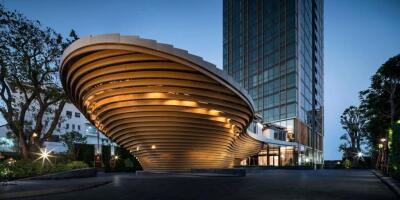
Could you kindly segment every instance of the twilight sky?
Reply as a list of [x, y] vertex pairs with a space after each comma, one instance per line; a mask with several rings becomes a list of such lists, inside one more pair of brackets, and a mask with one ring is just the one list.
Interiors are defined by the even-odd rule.
[[[91, 35], [107, 33], [117, 33], [133, 35], [138, 35], [144, 38], [154, 39], [160, 42], [172, 44], [177, 47], [187, 50], [222, 68], [222, 0], [171, 0], [121, 1], [117, 0], [111, 1], [80, 1], [66, 0], [62, 1], [46, 0], [0, 0], [7, 9], [17, 10], [31, 19], [38, 20], [45, 26], [51, 27], [63, 35], [67, 35], [71, 29], [75, 29], [79, 36]], [[400, 53], [400, 1], [396, 0], [325, 0], [325, 115], [325, 159], [341, 159], [341, 155], [337, 150], [340, 142], [339, 137], [344, 133], [339, 123], [339, 117], [346, 107], [358, 104], [358, 91], [365, 89], [369, 86], [369, 78], [388, 58]], [[0, 117], [0, 125], [6, 123]]]

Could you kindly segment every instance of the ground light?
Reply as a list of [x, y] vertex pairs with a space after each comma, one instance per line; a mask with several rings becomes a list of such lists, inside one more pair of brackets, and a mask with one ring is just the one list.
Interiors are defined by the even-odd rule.
[[41, 158], [42, 162], [42, 166], [45, 164], [43, 163], [47, 160], [51, 165], [51, 160], [49, 158], [54, 156], [50, 155], [51, 151], [52, 153], [51, 149], [49, 152], [47, 149], [48, 148], [43, 148], [45, 149], [40, 149], [40, 153], [35, 153], [40, 156], [39, 157], [39, 158], [35, 160], [40, 160]]
[[358, 152], [357, 155], [357, 157], [361, 158], [362, 156], [363, 158], [363, 153], [362, 152]]

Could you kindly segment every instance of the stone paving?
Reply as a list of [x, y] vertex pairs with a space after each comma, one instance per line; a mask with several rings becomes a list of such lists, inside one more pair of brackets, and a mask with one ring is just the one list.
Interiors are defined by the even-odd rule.
[[[321, 170], [317, 171], [307, 170], [267, 170], [260, 173], [253, 173], [249, 174], [245, 177], [208, 177], [185, 175], [159, 176], [136, 176], [133, 174], [113, 174], [101, 175], [96, 178], [83, 179], [80, 181], [103, 181], [108, 180], [113, 182], [108, 184], [94, 188], [49, 195], [26, 198], [24, 199], [38, 199], [42, 200], [61, 199], [110, 199], [114, 200], [125, 199], [227, 199], [265, 199], [269, 200], [278, 199], [289, 199], [304, 200], [314, 199], [323, 200], [340, 199], [383, 200], [400, 199], [394, 193], [373, 174], [368, 170]], [[76, 184], [75, 180], [61, 180], [62, 184]], [[53, 182], [53, 186], [58, 185]]]

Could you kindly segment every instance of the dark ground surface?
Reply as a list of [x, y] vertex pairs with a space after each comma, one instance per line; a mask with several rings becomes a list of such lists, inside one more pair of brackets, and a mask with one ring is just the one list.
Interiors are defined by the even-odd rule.
[[[28, 198], [23, 199], [38, 199], [42, 200], [61, 199], [75, 200], [88, 199], [106, 199], [110, 200], [129, 199], [171, 199], [175, 200], [182, 199], [261, 199], [265, 200], [282, 199], [310, 200], [313, 199], [321, 200], [342, 199], [359, 199], [363, 200], [372, 199], [390, 200], [391, 199], [400, 199], [369, 170], [321, 170], [317, 171], [307, 170], [267, 170], [260, 173], [255, 173], [249, 174], [245, 177], [203, 177], [184, 175], [176, 176], [136, 176], [133, 174], [106, 174], [94, 179], [86, 179], [95, 181], [104, 180], [112, 180], [113, 182], [109, 184], [95, 188], [78, 191]], [[73, 180], [59, 180], [65, 184], [69, 181], [73, 184]], [[52, 185], [57, 185], [54, 181]]]

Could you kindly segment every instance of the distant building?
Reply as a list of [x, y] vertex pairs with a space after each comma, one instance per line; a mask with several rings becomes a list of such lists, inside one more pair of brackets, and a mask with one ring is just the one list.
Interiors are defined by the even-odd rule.
[[[66, 147], [60, 140], [60, 136], [68, 132], [76, 131], [87, 137], [87, 144], [94, 145], [96, 152], [101, 152], [101, 146], [104, 145], [116, 146], [116, 144], [114, 143], [96, 129], [80, 112], [74, 105], [67, 103], [62, 111], [61, 118], [56, 128], [53, 133], [52, 137], [47, 141], [45, 143], [46, 148], [54, 152], [62, 153], [67, 151]], [[16, 151], [15, 145], [13, 140], [7, 137], [7, 133], [10, 132], [6, 125], [2, 125], [4, 126], [0, 126], [0, 152], [9, 152]], [[45, 119], [44, 124], [46, 128], [49, 122], [48, 123]], [[28, 114], [29, 117], [32, 117], [31, 114]]]
[[[295, 165], [313, 162], [319, 164], [323, 163], [323, 113], [324, 53], [323, 34], [324, 30], [323, 23], [323, 0], [223, 0], [223, 69], [250, 93], [255, 104], [256, 113], [263, 118], [264, 122], [286, 128], [287, 134], [282, 139], [295, 145], [283, 144], [267, 144], [254, 164], [275, 166], [288, 164]], [[291, 163], [287, 163], [288, 158]]]

